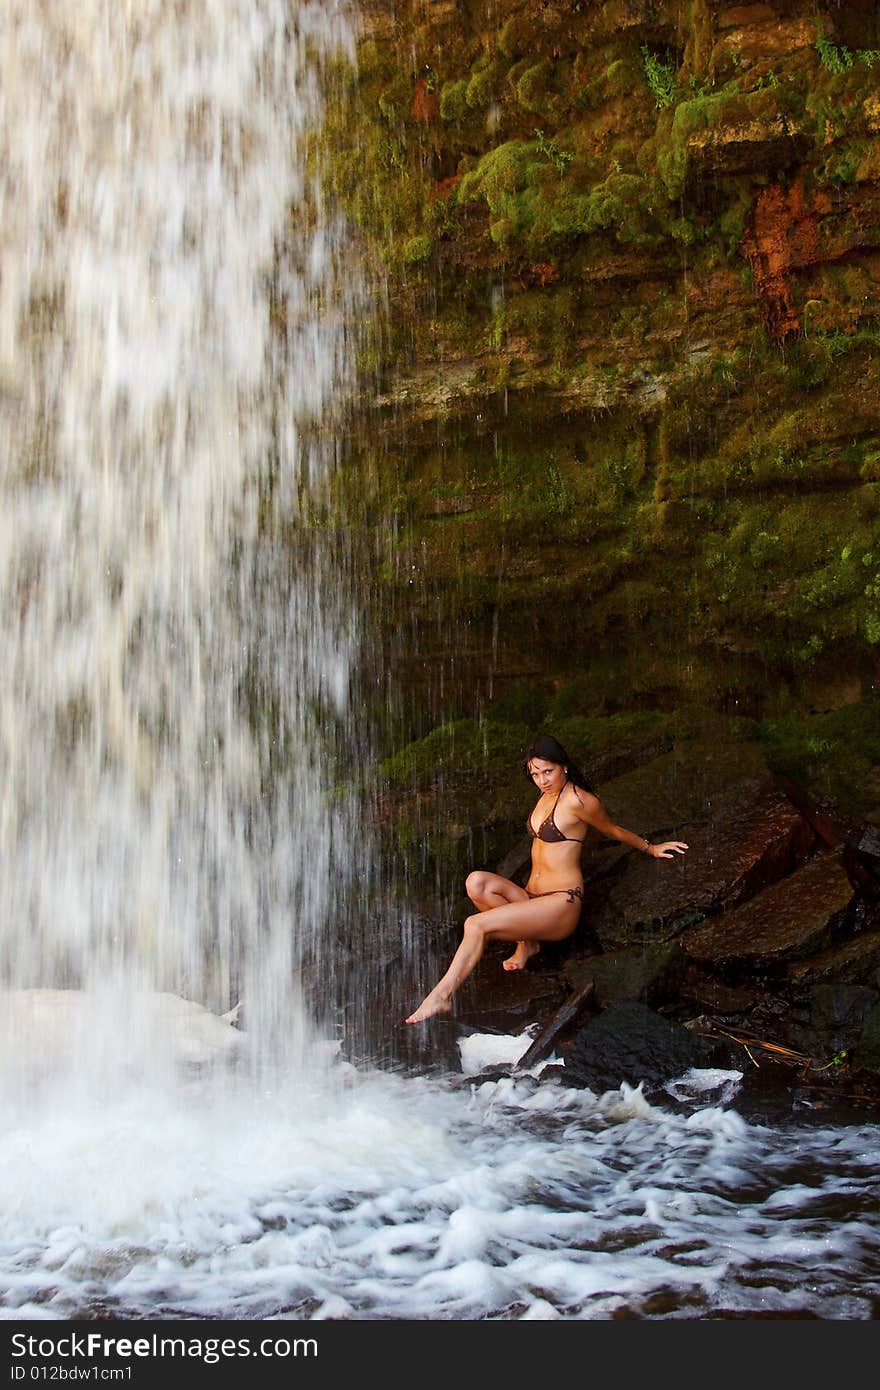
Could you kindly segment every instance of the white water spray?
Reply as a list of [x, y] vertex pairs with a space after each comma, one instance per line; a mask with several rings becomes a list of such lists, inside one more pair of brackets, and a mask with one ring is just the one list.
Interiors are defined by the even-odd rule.
[[102, 990], [136, 1033], [131, 993], [170, 991], [222, 1013], [242, 998], [249, 1036], [288, 1051], [308, 1032], [296, 985], [297, 945], [319, 935], [335, 907], [334, 884], [350, 859], [344, 807], [328, 810], [325, 725], [344, 712], [357, 633], [341, 582], [307, 528], [335, 451], [334, 423], [353, 374], [346, 325], [359, 289], [345, 262], [343, 229], [323, 209], [319, 176], [306, 170], [305, 143], [322, 116], [321, 64], [354, 48], [351, 31], [331, 3], [292, 5], [285, 0], [81, 0], [7, 0], [0, 32], [0, 587], [4, 670], [0, 716], [0, 913], [4, 986]]

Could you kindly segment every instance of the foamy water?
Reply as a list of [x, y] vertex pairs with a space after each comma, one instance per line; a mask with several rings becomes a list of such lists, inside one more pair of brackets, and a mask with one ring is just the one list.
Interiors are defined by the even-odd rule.
[[694, 1102], [683, 1110], [651, 1103], [630, 1087], [600, 1096], [528, 1076], [487, 1081], [465, 1076], [442, 1081], [363, 1073], [331, 1061], [311, 1085], [293, 1081], [262, 1092], [193, 1083], [174, 1099], [145, 1087], [108, 1105], [56, 1106], [53, 1122], [26, 1109], [0, 1139], [0, 1166], [14, 1201], [3, 1209], [0, 1249], [5, 1318], [69, 1319], [91, 1313], [127, 1318], [462, 1319], [564, 1319], [752, 1317], [876, 1318], [880, 1305], [880, 1219], [875, 1194], [880, 1132], [877, 1125], [827, 1127], [795, 1116], [782, 1126], [751, 1123], [722, 1101], [737, 1089], [731, 1074], [695, 1073], [672, 1088]]

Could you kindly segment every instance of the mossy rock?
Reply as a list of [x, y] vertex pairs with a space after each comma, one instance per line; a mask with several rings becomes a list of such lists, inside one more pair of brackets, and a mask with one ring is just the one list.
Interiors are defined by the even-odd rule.
[[461, 121], [470, 113], [467, 100], [468, 82], [464, 79], [458, 79], [444, 84], [440, 94], [440, 117], [445, 121]]
[[404, 245], [402, 253], [403, 262], [407, 265], [416, 265], [430, 260], [435, 253], [435, 243], [432, 237], [425, 235], [419, 235], [409, 239]]

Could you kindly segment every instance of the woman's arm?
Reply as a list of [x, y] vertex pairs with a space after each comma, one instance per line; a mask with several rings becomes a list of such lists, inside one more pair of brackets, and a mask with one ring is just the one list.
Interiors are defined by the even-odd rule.
[[653, 844], [644, 837], [611, 822], [598, 797], [578, 790], [577, 795], [579, 808], [576, 812], [579, 820], [594, 828], [602, 835], [628, 845], [653, 857], [673, 858], [675, 853], [684, 853], [688, 847], [686, 843], [678, 841], [672, 841]]

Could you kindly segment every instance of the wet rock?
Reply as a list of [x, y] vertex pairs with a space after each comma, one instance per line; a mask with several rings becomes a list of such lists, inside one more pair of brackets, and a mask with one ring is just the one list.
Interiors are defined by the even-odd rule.
[[496, 864], [495, 872], [504, 877], [518, 881], [523, 872], [527, 872], [530, 863], [531, 845], [529, 838], [525, 836]]
[[642, 741], [635, 740], [619, 745], [596, 758], [591, 759], [589, 767], [589, 775], [593, 784], [604, 786], [629, 772], [645, 765], [670, 752], [674, 745], [674, 736], [670, 733], [652, 733]]
[[691, 1004], [697, 1012], [723, 1018], [746, 1014], [753, 1010], [761, 998], [761, 989], [756, 985], [743, 984], [733, 987], [710, 977], [690, 977], [681, 992], [681, 998]]
[[880, 1074], [880, 1004], [876, 1004], [865, 1017], [860, 1036], [853, 1050], [852, 1063], [856, 1069], [865, 1068]]
[[417, 122], [430, 123], [439, 119], [440, 107], [440, 97], [428, 78], [422, 76], [417, 79], [414, 90], [410, 111], [411, 118]]
[[679, 828], [710, 821], [723, 808], [756, 800], [759, 795], [772, 789], [773, 781], [762, 750], [758, 745], [746, 742], [726, 743], [711, 739], [698, 739], [681, 743], [668, 753], [600, 787], [600, 796], [611, 820], [652, 838], [679, 838]]
[[716, 1065], [722, 1053], [727, 1058], [728, 1050], [668, 1021], [642, 1003], [631, 1000], [613, 1005], [580, 1030], [566, 1052], [563, 1076], [566, 1084], [590, 1089], [598, 1094], [618, 1088], [623, 1081], [634, 1087], [643, 1084], [647, 1092], [682, 1075], [691, 1068]]
[[836, 981], [842, 984], [877, 984], [880, 977], [880, 932], [874, 931], [848, 938], [804, 960], [793, 961], [786, 966], [786, 978], [794, 988], [810, 988], [815, 985]]
[[811, 1022], [815, 1028], [828, 1031], [833, 1037], [836, 1048], [850, 1045], [861, 1032], [865, 1019], [873, 1007], [880, 1001], [877, 990], [864, 986], [835, 984], [817, 986], [812, 995]]
[[499, 950], [489, 948], [474, 973], [465, 983], [456, 997], [454, 1009], [456, 1017], [471, 1027], [506, 1033], [518, 1033], [537, 1020], [547, 1018], [563, 1004], [568, 990], [546, 948], [524, 970], [508, 972], [503, 969], [503, 961], [514, 949], [513, 944], [506, 944]]
[[842, 852], [819, 853], [792, 874], [728, 913], [685, 931], [679, 939], [690, 957], [718, 968], [732, 963], [777, 965], [798, 956], [807, 956], [828, 947], [839, 930], [853, 899], [853, 888], [842, 864]]
[[690, 846], [687, 854], [672, 860], [658, 860], [645, 856], [632, 857], [620, 879], [612, 885], [593, 925], [604, 948], [632, 941], [666, 941], [708, 916], [728, 910], [784, 876], [804, 861], [815, 839], [811, 827], [785, 797], [775, 790], [766, 790], [752, 803], [734, 803], [707, 824], [684, 827], [680, 837]]
[[688, 957], [675, 942], [658, 946], [619, 952], [568, 962], [564, 973], [573, 990], [580, 988], [592, 978], [597, 1002], [602, 1009], [626, 999], [636, 999], [650, 1006], [676, 995], [689, 963]]
[[246, 1032], [238, 1026], [239, 1006], [220, 1016], [199, 1003], [167, 992], [136, 991], [114, 994], [73, 989], [32, 989], [0, 990], [0, 1049], [10, 1062], [9, 1075], [29, 1086], [60, 1076], [80, 1066], [89, 1073], [131, 1077], [153, 1076], [170, 1067], [188, 1073], [233, 1064], [246, 1053], [249, 1041]]
[[860, 821], [842, 811], [830, 798], [813, 796], [788, 778], [780, 777], [781, 788], [810, 824], [821, 841], [835, 848], [842, 846], [844, 850], [843, 863], [852, 883], [859, 893], [868, 898], [876, 900], [880, 899], [880, 826], [870, 821]]
[[416, 1075], [456, 1072], [461, 1071], [461, 1056], [457, 1040], [473, 1030], [459, 1021], [446, 1016], [438, 1016], [413, 1025], [397, 1022], [389, 1025], [383, 1035], [355, 1041], [350, 1038], [344, 1038], [339, 1054], [341, 1059], [357, 1067], [382, 1069]]
[[727, 120], [713, 128], [696, 131], [687, 139], [687, 150], [690, 164], [689, 177], [693, 180], [706, 177], [750, 173], [771, 173], [801, 161], [809, 149], [810, 135], [805, 127], [794, 124], [784, 112], [764, 109], [744, 118]]
[[724, 69], [724, 57], [734, 54], [738, 70], [756, 63], [771, 63], [799, 50], [810, 49], [815, 41], [815, 24], [808, 18], [798, 17], [784, 19], [773, 6], [766, 4], [745, 4], [724, 9], [718, 15], [717, 26], [720, 36], [710, 59], [712, 70]]

